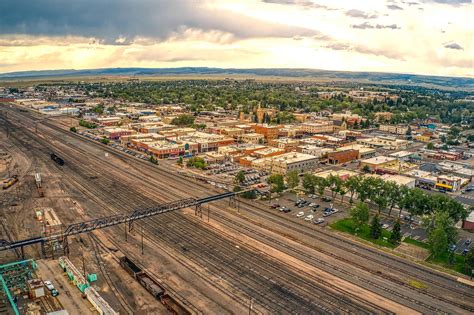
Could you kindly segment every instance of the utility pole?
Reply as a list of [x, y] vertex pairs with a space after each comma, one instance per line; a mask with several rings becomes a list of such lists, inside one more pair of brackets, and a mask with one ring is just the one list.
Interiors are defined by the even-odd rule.
[[144, 252], [144, 240], [143, 236], [144, 232], [144, 225], [142, 222], [141, 227], [141, 253], [143, 256]]

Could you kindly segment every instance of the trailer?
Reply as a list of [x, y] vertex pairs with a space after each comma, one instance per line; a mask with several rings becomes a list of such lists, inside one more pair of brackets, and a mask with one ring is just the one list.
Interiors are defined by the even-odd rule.
[[51, 153], [50, 156], [52, 160], [61, 166], [65, 165], [64, 164], [64, 160], [55, 154], [53, 153]]
[[35, 181], [37, 189], [39, 196], [40, 197], [44, 197], [44, 193], [42, 185], [42, 181], [41, 176], [39, 172], [36, 172], [35, 175]]

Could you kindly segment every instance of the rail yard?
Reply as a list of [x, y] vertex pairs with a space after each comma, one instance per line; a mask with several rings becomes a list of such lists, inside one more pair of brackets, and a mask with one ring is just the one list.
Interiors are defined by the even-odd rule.
[[[199, 209], [187, 208], [136, 221], [133, 225], [119, 225], [71, 237], [68, 241], [70, 259], [100, 274], [97, 285], [109, 304], [121, 313], [196, 313], [298, 313], [302, 314], [325, 313], [449, 313], [466, 314], [474, 312], [474, 291], [472, 286], [459, 281], [456, 277], [424, 266], [388, 252], [371, 247], [323, 227], [303, 225], [297, 220], [272, 211], [266, 203], [238, 198], [231, 201], [223, 199], [204, 205]], [[201, 198], [224, 193], [221, 189], [183, 175], [173, 168], [149, 163], [74, 133], [59, 120], [44, 120], [39, 114], [4, 105], [1, 110], [1, 137], [20, 170], [14, 186], [2, 195], [2, 216], [3, 238], [11, 241], [29, 238], [41, 234], [33, 216], [33, 209], [41, 206], [53, 207], [64, 225], [117, 214], [127, 214], [184, 198]], [[37, 259], [58, 259], [54, 256], [46, 258], [38, 245], [1, 253], [5, 260], [25, 257]], [[135, 271], [123, 270], [125, 258], [141, 266]], [[35, 183], [35, 173], [41, 173], [41, 193]], [[140, 272], [145, 272], [149, 280], [140, 280]]]

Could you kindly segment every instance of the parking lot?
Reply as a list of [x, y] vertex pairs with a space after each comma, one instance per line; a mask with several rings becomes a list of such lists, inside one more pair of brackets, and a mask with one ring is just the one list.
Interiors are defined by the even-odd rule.
[[[295, 220], [298, 220], [306, 224], [325, 226], [346, 216], [347, 214], [347, 209], [339, 207], [339, 202], [334, 203], [330, 198], [326, 198], [323, 201], [319, 196], [313, 195], [310, 196], [306, 195], [300, 195], [297, 197], [295, 193], [286, 192], [278, 198], [272, 199], [268, 206], [278, 212]], [[296, 204], [297, 200], [301, 203]], [[324, 221], [320, 220], [317, 219], [324, 219]], [[325, 211], [326, 208], [329, 211]], [[329, 209], [333, 209], [330, 212]]]

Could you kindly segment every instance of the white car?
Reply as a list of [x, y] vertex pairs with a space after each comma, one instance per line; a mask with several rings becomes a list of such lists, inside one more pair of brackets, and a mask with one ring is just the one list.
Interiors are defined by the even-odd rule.
[[45, 283], [44, 284], [48, 290], [52, 291], [54, 288], [55, 290], [54, 286], [51, 281], [47, 280], [43, 282]]
[[313, 220], [314, 216], [315, 215], [309, 215], [305, 217], [305, 221], [309, 221]]
[[314, 224], [320, 224], [324, 222], [325, 221], [324, 218], [318, 218], [318, 219], [313, 221]]
[[303, 212], [299, 212], [296, 216], [299, 218], [304, 216], [306, 214]]
[[390, 226], [388, 224], [384, 224], [383, 223], [382, 228], [386, 229]]

